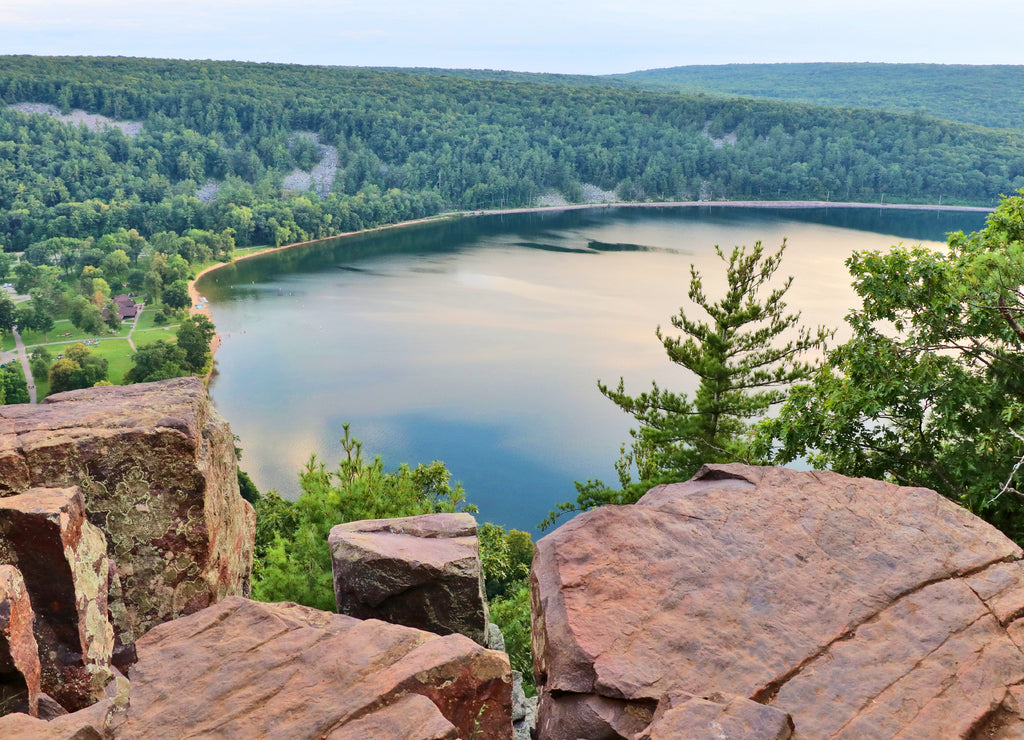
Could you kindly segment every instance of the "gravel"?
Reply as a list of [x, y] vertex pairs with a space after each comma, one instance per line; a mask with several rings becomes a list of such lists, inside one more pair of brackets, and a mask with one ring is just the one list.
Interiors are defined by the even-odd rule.
[[320, 197], [325, 197], [330, 193], [334, 183], [339, 161], [338, 153], [336, 147], [320, 143], [318, 134], [311, 132], [294, 132], [289, 142], [290, 147], [298, 136], [308, 136], [317, 144], [321, 157], [319, 162], [308, 172], [296, 168], [283, 179], [283, 189], [300, 191], [309, 190], [312, 185]]

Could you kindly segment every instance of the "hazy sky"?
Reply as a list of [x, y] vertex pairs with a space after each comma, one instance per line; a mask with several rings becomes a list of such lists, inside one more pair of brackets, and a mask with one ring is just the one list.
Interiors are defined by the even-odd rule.
[[686, 0], [474, 0], [159, 0], [0, 0], [0, 54], [81, 54], [288, 62], [305, 64], [506, 69], [524, 71], [599, 74], [692, 64], [840, 61], [1024, 64], [1020, 30], [1024, 25], [1024, 2], [1013, 0], [737, 0], [726, 2]]

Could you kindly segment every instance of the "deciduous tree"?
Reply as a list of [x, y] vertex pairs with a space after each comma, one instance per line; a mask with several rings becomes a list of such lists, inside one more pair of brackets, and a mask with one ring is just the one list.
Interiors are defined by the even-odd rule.
[[130, 383], [149, 382], [183, 376], [189, 372], [186, 368], [187, 362], [184, 350], [172, 343], [163, 340], [159, 340], [151, 344], [140, 347], [132, 357], [133, 365], [125, 375], [125, 382]]
[[85, 345], [79, 343], [71, 346], [64, 353], [64, 357], [56, 361], [49, 369], [48, 375], [51, 393], [55, 393], [74, 389], [91, 387], [97, 383], [106, 379], [108, 370], [108, 361], [104, 358], [93, 356]]
[[164, 304], [174, 309], [183, 309], [189, 307], [191, 300], [186, 281], [182, 280], [176, 280], [167, 288], [162, 292], [162, 300]]
[[828, 360], [811, 382], [794, 388], [778, 416], [764, 424], [759, 446], [781, 464], [804, 455], [817, 467], [931, 488], [959, 502], [1024, 543], [1024, 493], [1020, 492], [1024, 447], [1024, 192], [1003, 200], [980, 233], [951, 235], [947, 251], [934, 251], [920, 247], [854, 254], [847, 262], [863, 305], [847, 316], [854, 337], [828, 353]]
[[180, 324], [177, 334], [177, 344], [185, 353], [185, 366], [188, 371], [195, 373], [201, 373], [206, 367], [210, 359], [210, 344], [215, 332], [215, 326], [209, 318], [201, 314], [197, 314], [185, 318]]

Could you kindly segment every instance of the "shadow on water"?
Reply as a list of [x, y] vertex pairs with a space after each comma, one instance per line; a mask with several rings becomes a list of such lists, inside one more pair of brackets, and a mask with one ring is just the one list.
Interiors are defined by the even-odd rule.
[[680, 254], [685, 252], [678, 250], [671, 250], [663, 248], [634, 244], [624, 243], [608, 243], [595, 240], [589, 240], [588, 247], [592, 250], [598, 252], [655, 252]]
[[[631, 259], [613, 253], [687, 246], [687, 231], [700, 232], [700, 238], [755, 239], [765, 231], [785, 233], [794, 223], [837, 228], [815, 237], [827, 245], [832, 238], [844, 250], [863, 241], [842, 229], [883, 235], [864, 243], [890, 245], [900, 241], [945, 241], [945, 232], [982, 228], [986, 213], [826, 208], [657, 208], [619, 208], [463, 217], [325, 241], [240, 261], [207, 275], [199, 289], [209, 298], [226, 338], [218, 360], [227, 370], [214, 385], [214, 398], [252, 453], [260, 487], [295, 491], [295, 464], [314, 450], [333, 465], [343, 451], [319, 430], [340, 428], [347, 421], [373, 454], [381, 454], [389, 467], [441, 458], [464, 485], [470, 502], [481, 506], [481, 519], [529, 530], [558, 502], [575, 498], [574, 481], [597, 475], [612, 483], [615, 451], [628, 432], [628, 421], [595, 408], [608, 403], [593, 390], [593, 379], [622, 371], [619, 356], [628, 356], [639, 379], [657, 378], [665, 363], [663, 353], [638, 349], [641, 332], [646, 346], [656, 320], [645, 317], [659, 302], [658, 291], [676, 293], [679, 284], [663, 267], [675, 258], [639, 254], [635, 261], [663, 266], [660, 274], [622, 269]], [[506, 279], [515, 290], [489, 290], [453, 278], [469, 262], [469, 273]], [[549, 301], [521, 301], [523, 288], [536, 288], [540, 297], [562, 296], [554, 311]], [[580, 296], [617, 296], [602, 312]], [[487, 259], [521, 270], [506, 275], [486, 269]], [[506, 402], [527, 387], [538, 404]], [[602, 333], [567, 331], [599, 319]], [[442, 281], [407, 279], [415, 272], [442, 274]], [[828, 304], [834, 296], [809, 290], [808, 299]], [[600, 259], [577, 260], [574, 254], [608, 253]], [[527, 250], [552, 249], [569, 255], [543, 255]], [[610, 291], [609, 284], [630, 286], [628, 294]], [[435, 257], [465, 252], [466, 260]], [[401, 277], [400, 282], [375, 279], [377, 275]]]
[[580, 249], [535, 242], [515, 242], [514, 246], [530, 249], [560, 253], [593, 254], [594, 252], [589, 249]]

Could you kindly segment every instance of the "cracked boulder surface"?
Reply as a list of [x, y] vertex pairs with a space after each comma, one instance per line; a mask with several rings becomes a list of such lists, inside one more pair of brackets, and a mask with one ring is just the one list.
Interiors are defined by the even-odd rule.
[[256, 738], [288, 740], [391, 738], [407, 740], [512, 740], [511, 671], [506, 654], [487, 650], [462, 635], [440, 636], [416, 629], [319, 611], [291, 603], [269, 604], [232, 597], [197, 613], [159, 626], [138, 641], [139, 661], [130, 669], [131, 695], [126, 721], [113, 735], [117, 740], [174, 740], [178, 738]]
[[441, 634], [463, 634], [484, 646], [489, 622], [475, 518], [468, 513], [441, 513], [401, 518], [356, 521], [333, 526], [329, 537], [337, 612], [363, 619], [373, 618]]
[[531, 578], [535, 672], [541, 694], [537, 736], [542, 740], [571, 737], [627, 739], [744, 737], [750, 740], [1024, 738], [1024, 566], [1021, 549], [994, 528], [932, 491], [837, 475], [733, 464], [706, 466], [689, 482], [656, 487], [632, 506], [606, 507], [582, 514], [537, 542]]
[[131, 644], [156, 624], [199, 610], [227, 596], [248, 594], [255, 526], [254, 509], [239, 496], [234, 441], [229, 427], [212, 406], [203, 383], [198, 378], [182, 378], [158, 382], [77, 390], [51, 396], [39, 405], [0, 406], [0, 497], [16, 496], [34, 488], [81, 488], [87, 520], [105, 534], [107, 553], [114, 564], [110, 581], [109, 610], [116, 637], [115, 663], [123, 665], [131, 660]]

